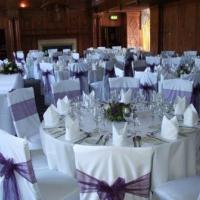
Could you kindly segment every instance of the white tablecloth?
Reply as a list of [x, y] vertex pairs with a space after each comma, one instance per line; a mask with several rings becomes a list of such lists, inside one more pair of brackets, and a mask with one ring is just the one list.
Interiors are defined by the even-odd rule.
[[11, 134], [15, 135], [15, 131], [14, 128], [13, 123], [8, 105], [7, 98], [7, 93], [13, 89], [22, 88], [23, 86], [23, 80], [21, 75], [19, 74], [6, 75], [0, 74], [0, 129], [2, 129], [6, 131]]
[[[176, 179], [182, 177], [196, 175], [196, 166], [197, 158], [195, 153], [200, 144], [198, 141], [200, 141], [200, 134], [198, 134], [199, 130], [198, 128], [188, 129], [186, 128], [181, 131], [186, 131], [185, 136], [180, 136], [176, 141], [164, 142], [161, 144], [155, 144], [152, 139], [152, 143], [147, 142], [143, 141], [143, 146], [154, 146], [154, 156], [152, 174], [152, 186], [153, 188], [167, 181]], [[69, 142], [64, 139], [64, 135], [57, 138], [50, 134], [49, 133], [48, 129], [44, 129], [41, 124], [40, 132], [44, 151], [47, 157], [49, 167], [67, 174], [70, 176], [75, 176], [75, 166], [73, 148], [74, 144]], [[151, 116], [146, 113], [142, 113], [140, 117], [142, 121], [142, 125], [136, 130], [137, 134], [144, 135], [149, 131], [149, 132], [153, 130], [158, 129], [158, 123], [161, 124], [157, 119], [151, 118]], [[87, 132], [91, 132], [95, 127], [95, 126], [90, 117], [88, 117], [83, 116], [84, 121], [81, 128]], [[132, 137], [127, 145], [133, 147]], [[108, 129], [110, 133], [111, 130], [111, 126], [112, 125], [108, 124]], [[107, 145], [111, 145], [111, 141], [109, 141]], [[95, 145], [95, 139], [94, 141], [91, 145]], [[87, 114], [87, 116], [92, 116], [88, 114]], [[118, 126], [121, 126], [120, 122]]]

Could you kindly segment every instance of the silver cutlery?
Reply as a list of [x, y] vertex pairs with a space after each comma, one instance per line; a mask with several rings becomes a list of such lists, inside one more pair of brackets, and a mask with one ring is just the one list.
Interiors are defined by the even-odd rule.
[[90, 137], [91, 137], [91, 133], [86, 133], [85, 132], [86, 136], [74, 142], [74, 144], [80, 144], [86, 139]]
[[170, 143], [167, 141], [152, 135], [147, 134], [146, 136], [158, 141], [165, 143]]
[[104, 140], [103, 146], [104, 145], [105, 146], [109, 140], [109, 136], [106, 136]]
[[102, 139], [103, 139], [104, 135], [101, 135], [97, 141], [96, 140], [96, 144], [99, 144]]

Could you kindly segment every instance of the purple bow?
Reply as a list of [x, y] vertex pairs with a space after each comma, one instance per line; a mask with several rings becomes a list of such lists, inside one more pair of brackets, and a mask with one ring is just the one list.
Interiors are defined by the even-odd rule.
[[44, 89], [46, 94], [49, 94], [51, 91], [51, 87], [49, 77], [49, 75], [53, 75], [53, 71], [51, 69], [50, 71], [48, 70], [44, 72], [42, 72], [42, 77], [43, 75], [45, 79], [44, 84]]
[[25, 62], [24, 58], [21, 58], [15, 57], [16, 62], [21, 63], [23, 66], [25, 63]]
[[97, 192], [98, 195], [100, 200], [123, 200], [125, 197], [125, 193], [127, 193], [141, 197], [147, 198], [149, 196], [150, 186], [150, 173], [143, 176], [133, 181], [126, 183], [125, 184], [125, 179], [120, 177], [116, 179], [116, 181], [110, 186], [104, 181], [99, 180], [85, 173], [78, 170], [77, 171], [77, 177], [81, 193], [88, 193]]
[[140, 87], [143, 91], [143, 95], [144, 93], [145, 99], [146, 101], [150, 101], [151, 92], [154, 90], [155, 90], [155, 86], [151, 84], [152, 85], [150, 85], [146, 83], [147, 84], [142, 85], [144, 84], [140, 84]]
[[155, 68], [156, 64], [148, 64], [148, 67], [150, 67], [150, 71], [153, 73], [155, 70]]
[[32, 183], [33, 184], [37, 182], [35, 176], [33, 169], [31, 160], [26, 162], [14, 164], [13, 159], [5, 159], [5, 158], [0, 152], [0, 167], [2, 164], [2, 168], [0, 170], [0, 175], [1, 177], [4, 176], [3, 185], [3, 200], [20, 200], [20, 197], [18, 189], [17, 182], [15, 175], [15, 171], [16, 172], [26, 179], [28, 181]]

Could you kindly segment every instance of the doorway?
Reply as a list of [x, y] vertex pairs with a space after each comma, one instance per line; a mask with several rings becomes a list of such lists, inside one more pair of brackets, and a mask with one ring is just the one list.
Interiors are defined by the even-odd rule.
[[111, 48], [113, 46], [122, 46], [121, 34], [121, 30], [120, 27], [102, 27], [101, 32], [102, 44], [100, 45]]
[[7, 58], [6, 45], [5, 30], [4, 29], [0, 29], [0, 59], [2, 60], [6, 58]]

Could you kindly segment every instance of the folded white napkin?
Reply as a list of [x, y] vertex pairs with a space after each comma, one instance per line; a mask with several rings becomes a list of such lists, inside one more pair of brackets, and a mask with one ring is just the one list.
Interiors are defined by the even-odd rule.
[[68, 101], [63, 100], [65, 99], [58, 99], [57, 104], [57, 111], [58, 111], [60, 115], [65, 115], [69, 113], [70, 111], [70, 102]]
[[75, 139], [77, 139], [82, 136], [82, 133], [80, 132], [79, 123], [78, 119], [74, 120], [71, 117], [67, 116], [66, 115], [65, 122], [65, 130], [66, 128], [65, 138], [66, 140], [71, 141]]
[[118, 146], [120, 146], [125, 145], [125, 141], [126, 137], [125, 132], [126, 134], [127, 124], [128, 124], [127, 121], [122, 129], [116, 128], [117, 127], [113, 124], [115, 123], [112, 123], [112, 139], [113, 145]]
[[45, 112], [43, 116], [44, 120], [44, 123], [45, 127], [52, 127], [52, 128], [57, 126], [59, 125], [59, 121], [60, 117], [58, 112], [57, 111], [56, 107], [52, 104], [52, 106], [51, 104]]
[[184, 112], [186, 108], [186, 98], [185, 97], [181, 98], [182, 97], [177, 96], [176, 100], [174, 104], [174, 114], [177, 115], [182, 115]]
[[131, 102], [132, 96], [132, 91], [130, 88], [129, 90], [125, 92], [124, 90], [121, 90], [121, 98], [120, 102], [122, 103], [129, 104]]
[[169, 119], [165, 116], [164, 116], [162, 121], [161, 130], [161, 136], [166, 139], [173, 140], [177, 139], [178, 138], [179, 126], [178, 121], [176, 117], [176, 116], [171, 119]]
[[88, 106], [93, 104], [95, 101], [95, 92], [93, 91], [89, 94], [88, 95], [83, 92], [83, 102], [86, 107], [88, 107]]
[[190, 104], [187, 108], [184, 113], [184, 125], [189, 126], [193, 126], [198, 124], [198, 114], [196, 110], [193, 105], [194, 104]]
[[71, 101], [69, 100], [68, 96], [65, 96], [63, 99], [64, 102], [68, 104], [69, 102], [69, 105]]

